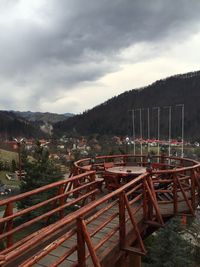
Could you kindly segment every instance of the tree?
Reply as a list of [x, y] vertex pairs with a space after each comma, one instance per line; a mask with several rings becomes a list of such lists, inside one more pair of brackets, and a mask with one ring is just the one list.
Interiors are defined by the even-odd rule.
[[187, 224], [184, 230], [185, 235], [186, 235], [188, 240], [190, 241], [193, 246], [193, 253], [195, 258], [195, 262], [199, 263], [200, 261], [200, 234], [199, 236], [200, 228], [199, 211], [198, 209], [197, 212], [197, 213], [195, 218], [187, 218]]
[[[23, 193], [40, 187], [57, 181], [62, 179], [62, 175], [60, 171], [57, 166], [53, 162], [53, 161], [49, 159], [49, 154], [48, 150], [44, 147], [37, 141], [35, 147], [33, 155], [33, 159], [30, 160], [28, 157], [23, 157], [23, 165], [25, 172], [25, 177], [22, 177], [21, 182], [20, 189], [21, 193]], [[40, 202], [47, 199], [55, 193], [55, 189], [51, 189], [46, 192], [41, 193], [22, 200], [18, 204], [18, 208], [22, 209], [27, 208]], [[38, 209], [30, 214], [29, 218], [41, 214], [44, 210], [46, 211], [51, 208], [46, 206], [45, 207]]]
[[11, 167], [12, 172], [15, 172], [17, 169], [17, 165], [15, 160], [13, 159], [12, 158]]
[[149, 265], [147, 266], [158, 267], [173, 267], [194, 266], [193, 263], [194, 258], [193, 257], [193, 248], [191, 244], [187, 240], [183, 238], [183, 235], [181, 235], [180, 220], [175, 218], [169, 222], [167, 226], [161, 229], [154, 235], [150, 237], [150, 243], [146, 245], [149, 252], [145, 260]]
[[4, 163], [3, 169], [6, 171], [10, 171], [10, 166], [9, 161], [5, 160]]
[[2, 159], [0, 159], [0, 171], [4, 170], [4, 161], [3, 163]]

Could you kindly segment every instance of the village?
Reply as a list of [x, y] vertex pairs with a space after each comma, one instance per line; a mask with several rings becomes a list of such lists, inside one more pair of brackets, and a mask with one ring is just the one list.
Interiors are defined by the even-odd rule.
[[[184, 156], [198, 160], [200, 156], [200, 150], [198, 142], [189, 143], [188, 141], [183, 144], [180, 140], [174, 139], [170, 140], [145, 139], [137, 138], [134, 141], [132, 137], [127, 136], [123, 137], [115, 136], [111, 137], [107, 136], [100, 137], [95, 135], [90, 137], [69, 137], [63, 136], [58, 139], [43, 139], [39, 140], [41, 146], [48, 151], [50, 159], [56, 163], [64, 177], [69, 177], [71, 167], [74, 161], [76, 161], [82, 158], [94, 157], [102, 155], [123, 154], [149, 154], [156, 155], [164, 151], [165, 154], [169, 156], [180, 156], [183, 145], [184, 147]], [[36, 140], [34, 139], [17, 138], [12, 140], [1, 140], [0, 145], [0, 179], [1, 183], [0, 190], [0, 195], [8, 195], [11, 191], [10, 182], [20, 181], [20, 177], [25, 175], [21, 161], [21, 154], [25, 149], [29, 156], [33, 153]], [[4, 157], [5, 153], [10, 153], [10, 157]]]

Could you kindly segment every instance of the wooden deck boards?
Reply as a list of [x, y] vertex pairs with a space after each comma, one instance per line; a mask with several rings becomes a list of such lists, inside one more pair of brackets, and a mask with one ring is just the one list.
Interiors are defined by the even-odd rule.
[[[116, 260], [120, 257], [123, 252], [119, 247], [119, 230], [115, 234], [96, 251], [98, 256], [100, 259], [102, 266], [108, 266], [112, 260], [111, 257]], [[76, 244], [77, 237], [75, 233], [71, 238], [63, 243], [56, 249], [52, 251], [46, 256], [32, 266], [39, 267], [45, 267], [49, 266], [65, 253]], [[118, 216], [110, 222], [92, 238], [93, 245], [97, 245], [102, 239], [116, 227], [119, 226], [119, 218]], [[91, 233], [103, 223], [109, 217], [118, 211], [118, 204], [114, 206], [99, 217], [87, 225], [88, 232]], [[129, 245], [136, 239], [136, 237], [133, 231], [133, 227], [129, 218], [126, 224], [126, 229], [127, 241]], [[63, 267], [72, 266], [77, 262], [77, 253], [75, 250], [67, 259], [62, 262], [59, 266]], [[165, 205], [160, 205], [160, 210], [163, 216], [173, 214], [173, 204], [167, 204]], [[135, 218], [138, 224], [142, 224], [143, 213], [142, 209], [136, 213]], [[188, 207], [185, 202], [178, 203], [178, 208], [180, 212], [185, 211], [183, 212], [188, 212]], [[90, 255], [87, 260], [87, 266], [93, 266], [91, 260]], [[14, 266], [12, 262], [3, 266], [8, 267]], [[148, 226], [143, 224], [140, 229], [142, 231]], [[128, 214], [126, 210], [126, 218], [128, 218]], [[86, 245], [86, 255], [88, 250]], [[64, 230], [60, 234], [61, 237], [64, 231]], [[103, 204], [108, 206], [108, 203]], [[30, 257], [31, 253], [27, 255]], [[16, 267], [20, 265], [17, 263], [19, 265], [15, 265]], [[132, 208], [136, 206], [135, 204]]]

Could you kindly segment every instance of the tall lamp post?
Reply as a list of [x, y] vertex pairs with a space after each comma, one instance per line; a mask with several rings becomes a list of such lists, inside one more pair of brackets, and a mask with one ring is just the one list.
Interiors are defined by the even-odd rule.
[[158, 143], [157, 150], [158, 160], [159, 162], [160, 148], [160, 144], [159, 146], [160, 138], [160, 107], [153, 107], [153, 109], [157, 110], [157, 145]]
[[149, 108], [147, 108], [147, 121], [148, 133], [147, 131], [148, 139], [148, 154], [149, 152], [149, 147], [150, 133], [150, 119]]
[[16, 141], [18, 152], [19, 166], [19, 179], [21, 180], [22, 173], [22, 169], [21, 154], [21, 146], [24, 141], [24, 139], [22, 138], [20, 139], [14, 138], [15, 143]]
[[138, 109], [134, 109], [138, 111], [139, 111], [139, 120], [140, 134], [140, 149], [141, 161], [142, 163], [142, 151], [143, 153], [142, 144], [142, 140], [143, 136], [142, 129], [142, 109], [140, 108]]
[[135, 110], [133, 108], [132, 113], [132, 119], [133, 133], [133, 140], [134, 144], [133, 142], [134, 148], [134, 154], [135, 156], [135, 151], [136, 153], [135, 148], [135, 112], [134, 114]]
[[170, 158], [171, 152], [171, 106], [167, 106], [163, 108], [167, 108], [169, 110], [169, 114], [168, 127], [168, 143], [169, 141], [168, 150], [168, 155]]
[[182, 159], [184, 155], [184, 118], [185, 114], [184, 116], [185, 109], [184, 104], [179, 104], [175, 106], [180, 107], [181, 107], [181, 125], [182, 139], [182, 143], [181, 154]]

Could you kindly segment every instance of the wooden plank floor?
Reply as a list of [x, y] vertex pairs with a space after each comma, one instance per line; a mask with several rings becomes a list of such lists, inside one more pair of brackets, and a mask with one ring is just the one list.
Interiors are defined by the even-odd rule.
[[[112, 266], [113, 261], [118, 259], [124, 252], [120, 251], [119, 244], [119, 231], [117, 231], [112, 237], [97, 250], [97, 254], [100, 259], [102, 266]], [[39, 267], [45, 267], [49, 266], [54, 263], [57, 259], [65, 253], [76, 244], [77, 237], [75, 233], [72, 237], [39, 261], [38, 263], [32, 266]], [[119, 217], [117, 216], [92, 238], [93, 245], [97, 245], [103, 237], [109, 233], [116, 227], [119, 225]], [[107, 218], [118, 211], [118, 203], [114, 206], [88, 225], [87, 228], [90, 233], [94, 231], [99, 225], [106, 221]], [[130, 245], [136, 238], [131, 223], [126, 210], [126, 215], [127, 221], [126, 226], [127, 232], [126, 230], [127, 240]], [[62, 262], [59, 266], [64, 267], [71, 266], [75, 266], [77, 262], [77, 253], [75, 250], [67, 259]], [[162, 215], [166, 215], [173, 214], [173, 204], [168, 204], [166, 205], [160, 205], [160, 208]], [[12, 262], [3, 266], [8, 267], [19, 266], [24, 260], [32, 255], [30, 251], [26, 256], [22, 257], [19, 261], [15, 261], [15, 264]], [[137, 211], [135, 218], [138, 224], [141, 224], [140, 230], [145, 229], [146, 225], [142, 225], [142, 221], [143, 215], [141, 209], [138, 213]], [[179, 212], [187, 212], [188, 208], [185, 202], [180, 202], [178, 206]], [[87, 260], [87, 266], [93, 266], [90, 255]], [[60, 235], [61, 237], [64, 231], [60, 231]], [[110, 204], [110, 202], [103, 204], [106, 205]], [[136, 204], [132, 207], [136, 208]], [[37, 250], [34, 249], [34, 254]], [[55, 237], [58, 238], [59, 234]], [[86, 253], [87, 255], [87, 248]]]

